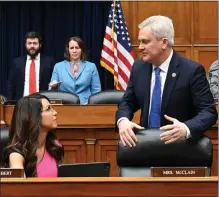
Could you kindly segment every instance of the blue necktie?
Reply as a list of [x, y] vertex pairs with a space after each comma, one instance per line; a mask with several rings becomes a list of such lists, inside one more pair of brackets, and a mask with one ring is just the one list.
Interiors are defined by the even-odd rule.
[[161, 97], [161, 87], [160, 72], [160, 68], [157, 67], [154, 69], [155, 73], [155, 83], [152, 95], [151, 108], [149, 120], [149, 128], [159, 128], [160, 126], [160, 121]]

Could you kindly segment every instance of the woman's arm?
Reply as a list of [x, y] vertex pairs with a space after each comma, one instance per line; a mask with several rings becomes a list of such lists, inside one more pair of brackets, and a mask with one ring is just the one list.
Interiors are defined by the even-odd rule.
[[57, 63], [54, 67], [54, 70], [53, 70], [51, 79], [49, 85], [49, 90], [54, 88], [55, 90], [59, 84], [58, 85], [59, 79], [59, 74], [58, 70], [57, 66], [58, 68]]
[[[24, 157], [20, 154], [16, 152], [12, 152], [9, 156], [9, 167], [11, 168], [24, 169]], [[26, 177], [25, 173], [24, 172], [24, 177]]]
[[94, 65], [94, 69], [92, 73], [91, 88], [91, 94], [93, 94], [101, 91], [101, 85], [99, 76], [98, 71], [95, 64]]
[[24, 157], [20, 154], [16, 152], [14, 152], [10, 154], [9, 157], [9, 167], [12, 168], [19, 168], [24, 169]]

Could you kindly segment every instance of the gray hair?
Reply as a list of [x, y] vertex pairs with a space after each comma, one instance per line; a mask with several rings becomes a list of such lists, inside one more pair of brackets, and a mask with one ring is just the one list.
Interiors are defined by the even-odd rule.
[[168, 46], [171, 47], [174, 45], [174, 29], [173, 24], [171, 19], [165, 16], [162, 16], [158, 15], [156, 16], [152, 16], [146, 19], [141, 23], [138, 26], [140, 29], [147, 26], [150, 27], [153, 34], [157, 39], [166, 38], [168, 39]]

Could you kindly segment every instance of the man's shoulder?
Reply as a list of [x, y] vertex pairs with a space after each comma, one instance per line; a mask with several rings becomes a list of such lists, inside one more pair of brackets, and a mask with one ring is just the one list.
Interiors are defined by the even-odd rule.
[[15, 57], [11, 60], [16, 61], [21, 61], [26, 60], [27, 57], [25, 56], [17, 56], [19, 57]]
[[174, 53], [175, 59], [176, 57], [181, 67], [182, 68], [189, 69], [193, 69], [195, 70], [199, 67], [203, 67], [201, 64], [195, 61], [182, 56], [180, 54], [176, 53]]
[[146, 62], [142, 59], [135, 59], [134, 63], [135, 65], [139, 65], [150, 64]]
[[146, 62], [142, 59], [135, 59], [133, 66], [132, 70], [133, 68], [133, 72], [141, 72], [143, 68], [144, 69], [146, 68], [144, 67], [151, 66], [151, 64], [147, 62]]
[[137, 68], [139, 68], [146, 65], [152, 65], [150, 63], [146, 62], [142, 59], [135, 59], [133, 66]]

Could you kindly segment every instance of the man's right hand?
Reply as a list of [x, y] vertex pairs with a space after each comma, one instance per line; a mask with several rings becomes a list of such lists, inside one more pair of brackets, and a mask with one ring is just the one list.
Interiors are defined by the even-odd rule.
[[135, 147], [137, 142], [137, 138], [134, 132], [133, 133], [133, 128], [142, 129], [144, 129], [144, 127], [140, 127], [142, 126], [135, 124], [137, 123], [132, 122], [127, 119], [125, 119], [121, 120], [118, 124], [120, 138], [124, 146], [126, 146], [127, 143], [130, 147]]

